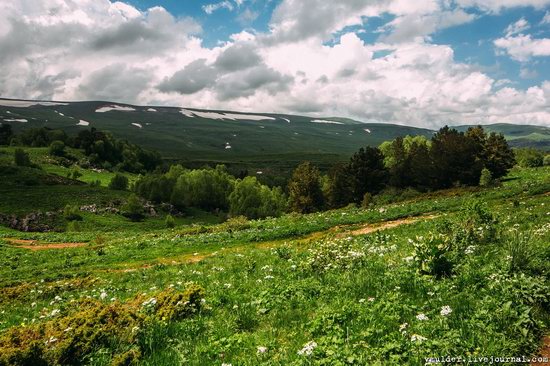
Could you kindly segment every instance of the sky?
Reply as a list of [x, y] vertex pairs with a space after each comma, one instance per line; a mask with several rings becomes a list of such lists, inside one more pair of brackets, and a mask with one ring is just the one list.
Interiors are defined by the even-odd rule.
[[64, 101], [101, 100], [142, 105], [160, 105], [253, 112], [273, 112], [325, 117], [348, 117], [367, 122], [385, 122], [432, 128], [444, 125], [503, 123], [550, 125], [550, 0], [133, 0], [119, 1], [99, 0], [2, 0], [0, 4], [0, 97]]

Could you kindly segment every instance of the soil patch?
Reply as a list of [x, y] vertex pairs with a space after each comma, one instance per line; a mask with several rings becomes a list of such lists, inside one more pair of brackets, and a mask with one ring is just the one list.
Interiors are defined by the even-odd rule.
[[50, 243], [46, 243], [35, 240], [31, 240], [8, 238], [4, 238], [5, 241], [18, 248], [28, 249], [34, 251], [52, 249], [62, 249], [80, 247], [87, 245], [87, 243], [79, 242], [72, 242]]
[[[544, 337], [542, 346], [539, 351], [538, 355], [535, 357], [539, 358], [542, 357], [550, 360], [550, 336], [545, 336], [547, 337]], [[537, 365], [550, 365], [550, 361], [546, 362], [532, 362], [531, 364], [532, 366]]]

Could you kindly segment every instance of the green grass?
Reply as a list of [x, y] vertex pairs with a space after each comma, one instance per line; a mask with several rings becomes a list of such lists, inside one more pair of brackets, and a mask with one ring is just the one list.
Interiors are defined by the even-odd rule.
[[[233, 226], [229, 223], [214, 224], [206, 214], [202, 227], [180, 218], [176, 229], [161, 229], [161, 219], [151, 218], [140, 224], [131, 224], [116, 215], [84, 215], [83, 231], [74, 233], [18, 233], [2, 228], [0, 236], [38, 239], [43, 242], [90, 241], [86, 247], [59, 250], [29, 251], [4, 243], [0, 247], [0, 285], [4, 290], [0, 298], [0, 330], [29, 325], [67, 316], [73, 312], [71, 301], [89, 297], [108, 303], [131, 301], [140, 294], [147, 299], [162, 289], [172, 288], [183, 291], [192, 281], [205, 289], [205, 302], [200, 313], [179, 321], [147, 323], [132, 345], [141, 350], [140, 365], [170, 365], [182, 363], [192, 365], [343, 365], [424, 364], [423, 358], [441, 355], [531, 355], [536, 352], [540, 338], [549, 328], [550, 230], [550, 167], [536, 169], [515, 169], [501, 187], [485, 189], [454, 189], [419, 196], [410, 201], [387, 204], [368, 210], [350, 208], [306, 215], [290, 215]], [[431, 235], [443, 234], [457, 243], [465, 243], [451, 252], [456, 263], [452, 277], [439, 278], [419, 272], [414, 248]], [[438, 217], [370, 234], [354, 236], [351, 231], [367, 224], [426, 214]], [[85, 363], [95, 365], [108, 365], [121, 350], [115, 341], [111, 346], [94, 348]], [[474, 201], [480, 201], [496, 220], [481, 222], [475, 211], [463, 211]], [[298, 353], [310, 342], [315, 342], [311, 355]], [[462, 230], [474, 229], [472, 236], [461, 236]], [[76, 286], [77, 281], [85, 278], [94, 279]], [[519, 268], [510, 266], [522, 257]], [[441, 312], [447, 305], [452, 312]], [[50, 316], [56, 308], [60, 314]]]

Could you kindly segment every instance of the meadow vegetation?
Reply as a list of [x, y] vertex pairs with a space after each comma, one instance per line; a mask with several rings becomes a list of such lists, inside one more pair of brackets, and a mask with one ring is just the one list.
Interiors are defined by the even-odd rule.
[[[177, 164], [151, 171], [121, 168], [123, 163], [95, 166], [88, 152], [57, 136], [38, 147], [0, 147], [0, 314], [0, 365], [386, 365], [424, 365], [426, 357], [453, 355], [467, 357], [536, 355], [550, 326], [550, 166], [526, 167], [500, 136], [474, 128], [463, 133], [443, 128], [431, 140], [414, 137], [397, 138], [377, 148], [367, 147], [325, 172], [306, 162], [295, 169], [287, 186], [271, 187], [250, 176], [235, 177], [223, 166], [189, 169]], [[25, 155], [29, 163], [15, 164], [16, 148]]]

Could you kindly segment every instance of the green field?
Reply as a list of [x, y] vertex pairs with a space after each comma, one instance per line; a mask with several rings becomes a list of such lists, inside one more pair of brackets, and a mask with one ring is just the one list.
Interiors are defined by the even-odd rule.
[[[535, 355], [550, 325], [550, 167], [513, 170], [499, 188], [458, 188], [419, 195], [413, 199], [363, 209], [352, 207], [308, 215], [290, 214], [277, 218], [253, 221], [233, 220], [217, 224], [211, 213], [179, 218], [174, 229], [163, 229], [163, 212], [140, 223], [131, 223], [119, 215], [85, 213], [80, 231], [73, 232], [25, 233], [0, 228], [0, 314], [0, 364], [174, 365], [178, 364], [201, 365], [424, 365], [424, 358], [451, 355], [467, 357]], [[22, 210], [33, 202], [45, 209], [61, 208], [65, 200], [84, 201], [124, 199], [126, 193], [82, 185], [40, 185], [26, 191], [8, 187], [3, 191], [0, 212]], [[62, 247], [79, 242], [78, 247]]]

